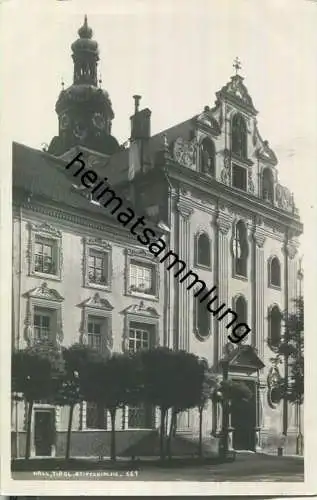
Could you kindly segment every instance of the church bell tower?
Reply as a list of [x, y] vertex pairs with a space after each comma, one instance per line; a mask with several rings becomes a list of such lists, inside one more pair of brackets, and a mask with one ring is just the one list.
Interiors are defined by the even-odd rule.
[[85, 16], [84, 23], [78, 30], [79, 37], [71, 46], [74, 66], [73, 83], [70, 87], [61, 91], [55, 107], [59, 123], [59, 134], [52, 139], [48, 149], [49, 153], [59, 156], [63, 154], [74, 146], [81, 145], [95, 151], [108, 155], [112, 155], [120, 149], [118, 142], [111, 134], [111, 127], [114, 114], [108, 93], [98, 86], [97, 75], [97, 67], [99, 59], [98, 43], [92, 39], [93, 31], [88, 25], [87, 16]]

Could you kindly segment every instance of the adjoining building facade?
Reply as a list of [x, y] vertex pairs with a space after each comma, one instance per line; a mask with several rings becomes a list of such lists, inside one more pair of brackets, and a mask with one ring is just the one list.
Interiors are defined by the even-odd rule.
[[[139, 109], [141, 96], [135, 96], [135, 110], [131, 120], [130, 146], [122, 145], [110, 134], [114, 115], [109, 95], [97, 85], [98, 48], [86, 18], [73, 45], [74, 79], [72, 86], [60, 92], [56, 106], [60, 131], [44, 152], [13, 143], [13, 348], [21, 348], [49, 338], [65, 346], [80, 342], [113, 352], [132, 351], [157, 345], [186, 350], [206, 359], [221, 374], [223, 361], [227, 361], [230, 378], [246, 383], [254, 395], [249, 403], [235, 404], [231, 414], [230, 440], [235, 449], [276, 450], [287, 430], [286, 449], [294, 450], [298, 423], [294, 408], [280, 399], [274, 389], [285, 368], [273, 366], [270, 360], [283, 333], [282, 312], [294, 310], [293, 299], [298, 295], [299, 242], [302, 226], [291, 192], [279, 183], [276, 156], [257, 128], [257, 110], [238, 71], [216, 95], [214, 107], [207, 106], [197, 115], [154, 136], [150, 132], [151, 110]], [[146, 216], [147, 222], [163, 240], [166, 250], [171, 250], [210, 288], [218, 286], [213, 308], [230, 307], [250, 326], [252, 332], [237, 344], [230, 342], [225, 321], [218, 321], [174, 275], [178, 268], [166, 269], [172, 261], [163, 264], [143, 246], [77, 183], [66, 174], [64, 166], [80, 152], [88, 168], [103, 176], [138, 214]], [[110, 417], [92, 404], [84, 403], [75, 410], [71, 452], [73, 456], [108, 456]], [[60, 456], [64, 454], [68, 409], [39, 402], [34, 406], [32, 434], [32, 456]], [[158, 427], [157, 415], [139, 406], [118, 412], [116, 424], [118, 431], [118, 453], [126, 450]], [[24, 455], [26, 408], [20, 401], [12, 406], [12, 441], [14, 455]], [[214, 402], [208, 409], [204, 424], [204, 441], [216, 447], [221, 427], [221, 408]], [[198, 412], [191, 409], [178, 417], [177, 432], [193, 440], [198, 434]]]

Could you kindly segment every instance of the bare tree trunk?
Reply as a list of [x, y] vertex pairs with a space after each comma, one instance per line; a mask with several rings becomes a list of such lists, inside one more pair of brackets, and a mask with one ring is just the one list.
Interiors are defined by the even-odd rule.
[[25, 452], [25, 458], [27, 461], [30, 457], [31, 437], [31, 432], [32, 414], [34, 401], [32, 400], [28, 402], [27, 422], [26, 445]]
[[166, 413], [166, 409], [161, 407], [160, 409], [161, 413], [160, 432], [160, 456], [161, 460], [164, 460], [165, 458], [165, 425]]
[[116, 413], [116, 409], [112, 409], [108, 411], [110, 411], [111, 423], [111, 445], [110, 452], [111, 460], [114, 461], [116, 460], [116, 442], [115, 437], [116, 439], [115, 430], [115, 423]]
[[202, 446], [202, 430], [203, 412], [203, 407], [200, 407], [198, 408], [199, 412], [199, 457], [202, 457], [203, 453]]
[[170, 423], [170, 427], [169, 432], [167, 443], [167, 450], [168, 458], [171, 459], [172, 455], [172, 438], [174, 434], [174, 429], [176, 421], [176, 417], [177, 413], [174, 408], [170, 411], [172, 411]]
[[65, 459], [69, 461], [70, 455], [71, 435], [72, 427], [73, 416], [74, 408], [74, 404], [70, 405], [69, 417], [68, 424], [67, 435], [66, 450]]

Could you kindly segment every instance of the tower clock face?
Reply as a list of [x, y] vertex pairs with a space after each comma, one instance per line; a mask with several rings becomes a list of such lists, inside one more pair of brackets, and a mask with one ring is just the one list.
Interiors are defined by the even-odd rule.
[[83, 139], [86, 137], [87, 133], [86, 129], [82, 123], [78, 122], [76, 122], [73, 131], [74, 135], [78, 138], [82, 140]]
[[63, 113], [60, 118], [60, 128], [63, 130], [67, 128], [69, 124], [69, 118], [67, 114], [65, 113]]
[[94, 113], [93, 118], [93, 123], [96, 127], [100, 129], [104, 129], [105, 127], [105, 120], [101, 113]]

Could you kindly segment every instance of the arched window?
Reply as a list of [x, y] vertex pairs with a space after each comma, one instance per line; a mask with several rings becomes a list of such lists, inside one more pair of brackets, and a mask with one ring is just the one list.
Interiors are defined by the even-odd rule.
[[211, 254], [210, 241], [208, 235], [205, 233], [201, 233], [201, 234], [197, 236], [196, 243], [196, 263], [199, 265], [210, 267], [211, 265]]
[[200, 156], [200, 171], [203, 173], [208, 174], [212, 176], [215, 176], [215, 149], [213, 141], [208, 138], [206, 138], [202, 141], [201, 145]]
[[270, 346], [274, 348], [279, 346], [281, 339], [281, 333], [282, 315], [280, 310], [278, 306], [276, 305], [272, 307], [271, 308], [268, 316], [269, 324], [268, 341]]
[[274, 179], [273, 174], [270, 168], [266, 168], [263, 170], [262, 177], [262, 196], [263, 200], [273, 203], [274, 199]]
[[280, 287], [281, 285], [281, 269], [279, 259], [276, 257], [274, 257], [269, 260], [268, 264], [269, 280], [269, 286], [273, 286]]
[[243, 295], [239, 295], [234, 301], [234, 309], [238, 316], [238, 322], [241, 323], [248, 323], [247, 304], [247, 302]]
[[234, 232], [233, 245], [234, 269], [234, 274], [243, 277], [247, 277], [247, 264], [248, 252], [247, 229], [245, 223], [240, 219], [235, 226]]
[[239, 113], [234, 115], [232, 120], [231, 141], [231, 148], [233, 153], [242, 158], [247, 158], [247, 129], [245, 119]]
[[[233, 301], [233, 309], [238, 316], [237, 321], [237, 323], [245, 324], [248, 325], [248, 315], [247, 302], [244, 296], [240, 295], [236, 297], [235, 297]], [[248, 337], [245, 334], [245, 326], [241, 325], [240, 327], [236, 326], [235, 330], [235, 334], [234, 334], [236, 338], [240, 338], [239, 342], [247, 341]]]
[[202, 340], [206, 339], [210, 335], [211, 321], [211, 315], [206, 306], [206, 302], [200, 302], [201, 297], [197, 296], [199, 297], [194, 297], [194, 331], [197, 337]]

